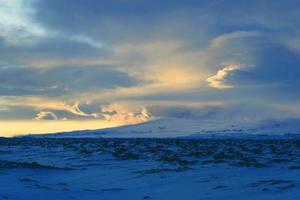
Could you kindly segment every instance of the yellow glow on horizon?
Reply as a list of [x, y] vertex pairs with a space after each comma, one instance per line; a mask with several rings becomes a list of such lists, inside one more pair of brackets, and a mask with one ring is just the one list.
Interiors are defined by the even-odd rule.
[[42, 121], [37, 121], [30, 120], [26, 121], [0, 121], [0, 137], [11, 137], [19, 135], [30, 134], [43, 134], [50, 133], [63, 132], [79, 130], [84, 130], [101, 129], [120, 126], [125, 125], [124, 123], [102, 120], [83, 120], [79, 121], [69, 120], [63, 121], [65, 120]]

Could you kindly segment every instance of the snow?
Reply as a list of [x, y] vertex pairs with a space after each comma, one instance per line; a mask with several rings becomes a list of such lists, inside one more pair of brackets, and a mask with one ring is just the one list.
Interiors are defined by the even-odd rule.
[[230, 199], [261, 199], [265, 200], [288, 199], [297, 199], [300, 194], [300, 145], [299, 140], [258, 140], [220, 139], [216, 140], [202, 139], [123, 139], [81, 138], [2, 138], [0, 142], [0, 199], [26, 200], [31, 199], [92, 199], [111, 200], [128, 199], [132, 200], [149, 199], [179, 199], [194, 200], [203, 199], [207, 200]]
[[283, 199], [290, 200], [298, 199], [300, 195], [300, 119], [280, 119], [260, 121], [252, 121], [242, 120], [237, 122], [181, 119], [160, 119], [140, 124], [100, 130], [74, 131], [76, 132], [39, 135], [29, 135], [24, 137], [6, 138], [0, 138], [0, 199], [27, 200], [35, 199], [52, 200], [76, 199], [127, 200], [155, 199], [160, 200], [170, 199], [179, 200], [217, 200], [221, 199], [240, 200], [250, 200], [254, 199], [269, 200]]

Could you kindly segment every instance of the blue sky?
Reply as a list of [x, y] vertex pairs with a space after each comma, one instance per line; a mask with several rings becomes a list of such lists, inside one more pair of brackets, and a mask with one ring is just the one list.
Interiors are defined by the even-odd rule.
[[[19, 121], [38, 124], [50, 120], [55, 122], [70, 121], [81, 123], [80, 127], [89, 128], [89, 122], [101, 121], [101, 127], [105, 124], [121, 125], [146, 121], [152, 117], [166, 117], [208, 119], [256, 119], [298, 117], [300, 113], [299, 93], [300, 83], [299, 79], [300, 73], [300, 2], [295, 0], [276, 1], [266, 0], [255, 1], [239, 0], [100, 0], [59, 0], [0, 0], [0, 120], [14, 122]], [[0, 127], [0, 131], [5, 131], [5, 127]]]

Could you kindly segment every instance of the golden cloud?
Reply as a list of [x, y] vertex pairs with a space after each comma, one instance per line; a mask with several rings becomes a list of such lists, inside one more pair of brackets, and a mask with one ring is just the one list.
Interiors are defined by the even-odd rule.
[[231, 88], [234, 86], [232, 85], [226, 84], [225, 81], [226, 77], [232, 72], [238, 69], [239, 69], [239, 65], [231, 64], [232, 65], [228, 65], [223, 68], [219, 70], [218, 71], [215, 75], [212, 76], [207, 78], [206, 81], [207, 81], [209, 86], [216, 89], [226, 89]]

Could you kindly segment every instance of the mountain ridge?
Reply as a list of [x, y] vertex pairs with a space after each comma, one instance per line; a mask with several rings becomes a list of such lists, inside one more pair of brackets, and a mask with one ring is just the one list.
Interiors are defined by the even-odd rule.
[[271, 138], [300, 138], [300, 118], [282, 119], [273, 119], [257, 121], [252, 121], [244, 120], [232, 122], [228, 121], [204, 120], [178, 119], [165, 118], [161, 119], [158, 119], [138, 124], [103, 129], [91, 130], [83, 130], [77, 131], [46, 134], [28, 134], [21, 137], [50, 138], [127, 138], [219, 138], [241, 138], [245, 137], [250, 138], [256, 138], [260, 137]]

